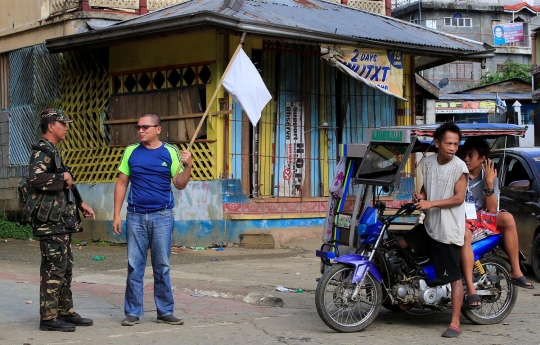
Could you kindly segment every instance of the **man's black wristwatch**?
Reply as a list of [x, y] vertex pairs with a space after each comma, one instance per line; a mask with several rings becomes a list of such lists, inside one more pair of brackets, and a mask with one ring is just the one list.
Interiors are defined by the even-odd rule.
[[484, 191], [486, 194], [486, 196], [489, 196], [494, 194], [494, 189], [492, 188], [485, 188]]

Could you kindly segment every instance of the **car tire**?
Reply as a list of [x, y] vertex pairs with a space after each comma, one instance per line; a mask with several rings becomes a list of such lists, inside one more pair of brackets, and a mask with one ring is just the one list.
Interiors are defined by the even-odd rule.
[[533, 242], [532, 253], [531, 261], [531, 265], [537, 281], [540, 282], [540, 233], [539, 236], [538, 234]]

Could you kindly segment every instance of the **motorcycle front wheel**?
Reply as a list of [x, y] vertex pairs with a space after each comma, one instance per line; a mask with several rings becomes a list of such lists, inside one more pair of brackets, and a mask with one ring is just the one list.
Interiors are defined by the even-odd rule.
[[[519, 288], [509, 282], [510, 265], [506, 261], [501, 258], [493, 255], [492, 257], [481, 259], [482, 265], [486, 273], [498, 281], [486, 287], [479, 287], [478, 290], [482, 290], [491, 291], [490, 295], [480, 295], [482, 306], [481, 308], [472, 310], [468, 309], [462, 309], [462, 313], [467, 319], [475, 324], [486, 325], [499, 323], [507, 317], [512, 311], [517, 299], [518, 289]], [[481, 277], [475, 267], [474, 273], [475, 277]]]
[[354, 332], [361, 331], [372, 323], [377, 316], [380, 310], [383, 297], [382, 287], [370, 272], [366, 275], [356, 295], [353, 296], [357, 283], [351, 283], [354, 273], [354, 267], [348, 266], [343, 264], [339, 264], [334, 266], [321, 277], [317, 286], [315, 297], [316, 308], [320, 317], [327, 326], [338, 332]]

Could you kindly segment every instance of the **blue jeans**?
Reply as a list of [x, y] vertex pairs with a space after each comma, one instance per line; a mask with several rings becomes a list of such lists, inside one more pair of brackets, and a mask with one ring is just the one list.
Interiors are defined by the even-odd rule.
[[146, 214], [128, 213], [126, 219], [126, 232], [128, 263], [128, 272], [126, 285], [124, 311], [126, 316], [142, 317], [144, 313], [143, 306], [143, 280], [147, 259], [147, 250], [151, 249], [151, 260], [154, 276], [154, 298], [157, 310], [157, 316], [173, 315], [174, 303], [170, 280], [170, 259], [173, 225], [174, 221], [171, 209]]

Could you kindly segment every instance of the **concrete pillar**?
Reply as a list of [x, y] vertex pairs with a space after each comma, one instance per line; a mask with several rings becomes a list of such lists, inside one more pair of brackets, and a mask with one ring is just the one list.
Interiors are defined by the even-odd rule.
[[522, 124], [521, 115], [521, 102], [520, 104], [517, 100], [512, 106], [513, 107], [517, 117], [517, 125], [521, 125]]
[[79, 0], [79, 11], [90, 11], [91, 8], [89, 4], [89, 0]]
[[147, 2], [147, 0], [139, 0], [139, 10], [140, 14], [144, 14], [148, 13]]
[[533, 66], [537, 65], [536, 56], [536, 32], [533, 31], [531, 34], [531, 44], [532, 58], [531, 65]]

